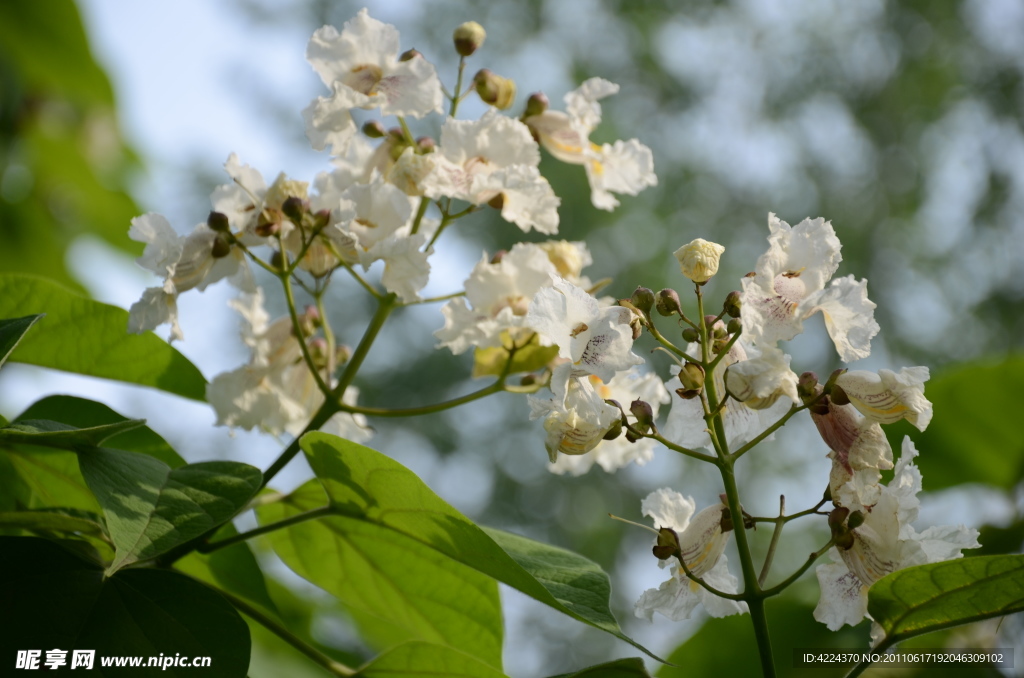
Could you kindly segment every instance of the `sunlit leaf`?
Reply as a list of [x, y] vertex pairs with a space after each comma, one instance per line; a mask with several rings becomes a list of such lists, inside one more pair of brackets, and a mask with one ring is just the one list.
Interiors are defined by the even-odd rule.
[[625, 658], [589, 667], [576, 672], [555, 676], [551, 678], [651, 678], [642, 660], [638, 658]]
[[0, 445], [5, 444], [12, 445], [25, 444], [69, 450], [97, 446], [107, 439], [124, 432], [144, 426], [146, 420], [130, 420], [82, 428], [78, 428], [54, 421], [39, 419], [20, 419], [14, 423], [0, 429]]
[[211, 657], [210, 666], [202, 669], [142, 666], [118, 672], [135, 676], [214, 676], [220, 678], [245, 678], [249, 662], [250, 640], [247, 626], [230, 604], [210, 588], [176, 572], [146, 568], [125, 570], [106, 578], [100, 565], [67, 548], [76, 542], [57, 542], [32, 537], [0, 537], [0, 595], [5, 623], [0, 639], [0, 656], [14, 658], [18, 649], [68, 649], [88, 649], [96, 651], [94, 670], [97, 675], [107, 675], [107, 670], [101, 670], [100, 657], [152, 657], [163, 656]]
[[262, 478], [259, 469], [242, 463], [221, 461], [192, 464], [173, 469], [157, 459], [145, 455], [104, 448], [79, 452], [80, 471], [102, 507], [108, 530], [116, 548], [116, 557], [108, 569], [108, 574], [134, 562], [155, 557], [198, 536], [232, 518], [258, 491]]
[[448, 646], [432, 644], [419, 641], [411, 641], [399, 645], [385, 652], [359, 669], [355, 675], [361, 678], [436, 678], [441, 675], [447, 678], [505, 678], [505, 674], [470, 655]]
[[[474, 350], [474, 361], [472, 373], [473, 379], [491, 375], [496, 376], [526, 372], [531, 372], [543, 368], [554, 358], [558, 355], [558, 346], [541, 346], [538, 335], [534, 334], [526, 345], [516, 349], [511, 365], [507, 367], [509, 356], [509, 349], [502, 347], [478, 348]], [[511, 346], [511, 339], [506, 331], [502, 337], [504, 346]]]
[[879, 580], [870, 588], [868, 609], [874, 620], [881, 625], [887, 635], [883, 645], [888, 646], [903, 639], [956, 625], [1024, 611], [1024, 555], [998, 555], [966, 558], [923, 565], [899, 570]]
[[11, 354], [10, 360], [91, 376], [101, 377], [156, 388], [185, 397], [198, 400], [204, 400], [206, 382], [199, 370], [176, 350], [152, 333], [137, 335], [127, 333], [128, 311], [85, 298], [52, 281], [32, 275], [0, 273], [0, 317], [11, 317], [33, 312], [45, 312], [46, 316], [37, 323], [31, 341], [21, 343]]
[[597, 564], [569, 551], [496, 530], [481, 529], [431, 491], [415, 474], [388, 457], [365, 446], [322, 433], [311, 433], [303, 437], [301, 443], [311, 466], [330, 497], [331, 505], [336, 513], [385, 528], [419, 542], [440, 554], [496, 579], [578, 620], [606, 631], [648, 652], [623, 634], [609, 607], [610, 583], [607, 575]]

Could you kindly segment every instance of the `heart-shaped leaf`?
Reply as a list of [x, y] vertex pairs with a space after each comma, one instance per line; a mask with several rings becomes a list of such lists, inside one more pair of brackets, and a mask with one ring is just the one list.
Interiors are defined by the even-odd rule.
[[2, 367], [5, 361], [34, 323], [44, 316], [42, 314], [38, 314], [12, 319], [0, 319], [0, 367]]
[[[95, 650], [93, 670], [100, 675], [109, 675], [100, 658], [123, 657], [142, 657], [142, 665], [122, 672], [126, 675], [159, 677], [200, 675], [221, 678], [245, 678], [251, 653], [248, 627], [231, 605], [212, 589], [174, 571], [141, 568], [122, 571], [105, 578], [102, 566], [65, 547], [84, 542], [57, 542], [31, 537], [0, 537], [0, 607], [6, 622], [0, 638], [0, 655], [13, 662], [17, 650], [57, 648], [68, 652], [66, 669], [70, 668], [73, 650]], [[149, 657], [211, 657], [210, 665], [201, 669], [167, 666], [147, 666]]]
[[21, 419], [0, 429], [0, 443], [16, 444], [20, 443], [69, 450], [74, 450], [84, 447], [96, 447], [107, 439], [124, 432], [144, 426], [146, 422], [140, 419], [128, 419], [118, 422], [93, 426], [86, 428], [79, 428], [54, 421], [32, 419], [28, 420]]
[[328, 494], [332, 508], [336, 513], [385, 528], [414, 540], [447, 557], [500, 581], [573, 618], [608, 632], [651, 654], [622, 632], [610, 609], [610, 584], [608, 576], [597, 564], [569, 551], [496, 530], [483, 530], [436, 495], [414, 474], [399, 463], [372, 449], [328, 434], [310, 433], [302, 438], [301, 445], [311, 466]]
[[973, 557], [928, 564], [899, 570], [879, 580], [870, 588], [868, 608], [871, 615], [887, 634], [881, 649], [911, 637], [961, 624], [1024, 611], [1024, 555], [998, 555]]
[[152, 558], [196, 537], [232, 518], [258, 491], [262, 478], [259, 469], [242, 463], [222, 461], [189, 464], [173, 470], [161, 461], [150, 456], [103, 448], [79, 452], [79, 465], [86, 482], [102, 506], [108, 529], [116, 549], [116, 555], [108, 570], [108, 574], [136, 561]]

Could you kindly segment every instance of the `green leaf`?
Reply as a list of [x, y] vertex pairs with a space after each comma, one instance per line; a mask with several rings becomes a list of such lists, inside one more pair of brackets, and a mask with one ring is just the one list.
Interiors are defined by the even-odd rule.
[[904, 639], [961, 624], [1024, 611], [1024, 555], [1000, 555], [965, 558], [918, 566], [897, 571], [876, 582], [869, 591], [868, 610], [877, 623], [886, 631], [885, 648]]
[[510, 367], [506, 371], [509, 355], [509, 348], [504, 348], [513, 344], [509, 334], [505, 331], [502, 335], [503, 347], [477, 348], [474, 352], [474, 363], [472, 373], [473, 379], [491, 375], [498, 376], [523, 372], [531, 372], [543, 368], [558, 355], [558, 346], [541, 346], [538, 335], [534, 334], [526, 345], [517, 348]]
[[641, 659], [637, 658], [625, 658], [593, 666], [570, 674], [562, 674], [551, 678], [651, 678]]
[[78, 428], [50, 420], [28, 419], [20, 419], [14, 423], [0, 430], [0, 444], [8, 444], [15, 445], [21, 443], [68, 450], [76, 450], [80, 448], [97, 446], [109, 438], [124, 432], [144, 426], [146, 420], [128, 420], [84, 428]]
[[388, 678], [392, 677], [413, 678], [436, 678], [441, 675], [447, 678], [505, 678], [505, 674], [498, 670], [465, 653], [451, 647], [418, 641], [411, 641], [399, 645], [383, 653], [359, 669], [355, 675], [361, 678]]
[[10, 354], [16, 347], [23, 337], [35, 322], [42, 318], [44, 314], [37, 314], [9, 320], [0, 320], [0, 368], [4, 363]]
[[935, 416], [926, 430], [921, 433], [906, 423], [885, 427], [894, 449], [898, 449], [904, 435], [910, 435], [922, 453], [916, 462], [925, 478], [928, 492], [964, 483], [977, 482], [1012, 490], [1024, 477], [1024, 437], [1020, 433], [1018, 421], [1007, 407], [1020, 401], [1019, 386], [1024, 383], [1024, 355], [1016, 354], [999, 363], [983, 362], [967, 363], [938, 373], [926, 385], [925, 395], [933, 402]]
[[86, 375], [111, 379], [155, 388], [196, 400], [204, 400], [206, 382], [199, 370], [181, 354], [152, 333], [137, 335], [127, 333], [128, 311], [85, 298], [49, 280], [32, 275], [0, 273], [0, 317], [7, 317], [34, 310], [46, 310], [46, 317], [40, 321], [32, 341], [18, 346], [11, 355], [10, 360]]
[[105, 531], [99, 520], [99, 516], [85, 512], [70, 510], [49, 509], [0, 513], [0, 528], [14, 528], [32, 531], [78, 533], [101, 537], [105, 536]]
[[[32, 404], [16, 418], [15, 423], [31, 419], [47, 419], [82, 428], [125, 422], [129, 420], [104, 404], [79, 397], [60, 395], [46, 397]], [[184, 459], [159, 435], [147, 427], [141, 426], [123, 432], [109, 439], [108, 446], [116, 449], [142, 453], [157, 458], [174, 468], [185, 464]]]
[[467, 565], [532, 597], [578, 620], [608, 632], [650, 654], [647, 650], [623, 634], [609, 607], [610, 583], [607, 575], [597, 564], [569, 551], [496, 530], [482, 530], [435, 494], [412, 472], [388, 457], [367, 447], [323, 433], [309, 433], [301, 439], [301, 446], [337, 513], [385, 528], [414, 540], [455, 561]]
[[222, 678], [244, 678], [249, 665], [250, 643], [248, 628], [233, 607], [211, 589], [177, 572], [142, 568], [122, 571], [111, 577], [105, 577], [101, 566], [56, 542], [32, 537], [0, 537], [0, 606], [8, 623], [0, 637], [0, 656], [12, 658], [17, 650], [57, 648], [67, 650], [86, 649], [96, 650], [94, 670], [98, 676], [116, 673], [100, 667], [100, 657], [125, 656], [154, 657], [158, 656], [211, 657], [211, 666], [200, 669], [142, 667], [130, 669], [131, 676], [206, 676]]
[[263, 476], [257, 468], [242, 463], [221, 461], [190, 464], [173, 470], [162, 462], [149, 456], [104, 448], [97, 448], [78, 454], [82, 475], [102, 506], [108, 529], [116, 548], [116, 555], [108, 570], [108, 574], [136, 561], [152, 558], [196, 537], [233, 517], [258, 491]]
[[[365, 640], [382, 649], [412, 639], [459, 648], [492, 666], [501, 667], [502, 625], [500, 602], [495, 582], [406, 536], [352, 516], [338, 515], [297, 523], [268, 534], [273, 549], [293, 571], [336, 596], [354, 613], [361, 626]], [[318, 481], [311, 480], [284, 499], [256, 508], [261, 525], [277, 523], [323, 507], [328, 501]]]

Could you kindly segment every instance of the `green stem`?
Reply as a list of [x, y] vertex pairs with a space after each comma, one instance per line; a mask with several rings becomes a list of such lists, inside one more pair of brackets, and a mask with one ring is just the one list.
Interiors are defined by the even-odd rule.
[[779, 584], [761, 592], [763, 598], [771, 597], [780, 594], [807, 571], [814, 563], [819, 558], [835, 543], [834, 537], [822, 548], [810, 554], [804, 564], [796, 571]]
[[741, 331], [737, 331], [730, 339], [723, 349], [717, 355], [712, 361], [708, 367], [709, 371], [713, 370], [728, 354], [730, 350], [740, 337]]
[[506, 390], [503, 378], [484, 388], [465, 395], [435, 404], [417, 407], [401, 409], [391, 409], [355, 406], [339, 403], [340, 410], [349, 413], [391, 418], [420, 416], [439, 412], [459, 406]]
[[683, 447], [665, 438], [658, 432], [650, 433], [645, 436], [657, 441], [669, 449], [699, 460], [717, 465], [721, 464], [718, 458]]
[[780, 494], [779, 519], [775, 522], [775, 526], [770, 543], [761, 572], [758, 578], [758, 585], [762, 587], [770, 571], [772, 563], [782, 531], [786, 521], [784, 520], [785, 504], [785, 496]]
[[764, 602], [762, 598], [756, 597], [748, 601], [748, 608], [754, 628], [764, 678], [774, 678], [775, 674], [773, 655]]
[[451, 99], [451, 103], [449, 113], [449, 117], [454, 118], [456, 114], [460, 100], [465, 64], [465, 57], [460, 57], [456, 85]]
[[338, 258], [342, 265], [347, 271], [370, 295], [379, 300], [384, 296], [383, 294], [376, 289], [364, 278], [355, 270], [351, 264], [347, 262], [339, 256]]
[[223, 589], [218, 588], [217, 592], [224, 597], [238, 610], [269, 630], [320, 666], [337, 676], [347, 677], [356, 675], [357, 671], [331, 658], [294, 634], [277, 621], [243, 599]]
[[283, 287], [296, 341], [299, 345], [304, 361], [313, 376], [320, 391], [324, 394], [325, 398], [331, 398], [331, 390], [316, 366], [302, 331], [299, 320], [289, 275], [283, 274], [280, 277]]
[[321, 326], [328, 349], [327, 362], [328, 360], [327, 371], [328, 379], [332, 378], [336, 369], [336, 339], [323, 302], [323, 298], [325, 290], [321, 290], [315, 297], [315, 302], [320, 318]]
[[732, 454], [732, 460], [736, 460], [771, 435], [782, 426], [793, 416], [798, 412], [806, 408], [806, 406], [802, 406], [793, 405], [790, 410], [777, 421], [760, 434], [744, 445], [739, 448], [736, 452]]
[[676, 355], [690, 362], [700, 362], [689, 355], [684, 351], [676, 346], [661, 334], [659, 330], [655, 327], [653, 321], [649, 320], [646, 325], [651, 335], [667, 349]]
[[677, 556], [677, 560], [680, 564], [687, 577], [714, 595], [723, 598], [736, 601], [741, 601], [745, 599], [744, 594], [734, 594], [725, 592], [717, 589], [709, 585], [700, 577], [692, 573], [681, 556]]
[[399, 123], [406, 141], [410, 146], [415, 146], [416, 142], [403, 116], [397, 116]]
[[424, 196], [422, 197], [410, 231], [410, 235], [415, 235], [418, 231], [430, 203], [430, 199]]
[[258, 527], [248, 531], [237, 534], [225, 539], [210, 543], [201, 544], [197, 549], [200, 553], [208, 553], [251, 539], [255, 537], [288, 527], [295, 524], [328, 516], [333, 514], [333, 509], [330, 505], [301, 513], [275, 523]]
[[404, 302], [401, 304], [405, 306], [424, 304], [440, 302], [450, 300], [455, 298], [462, 297], [466, 295], [465, 291], [461, 291], [445, 295], [420, 299], [416, 301]]

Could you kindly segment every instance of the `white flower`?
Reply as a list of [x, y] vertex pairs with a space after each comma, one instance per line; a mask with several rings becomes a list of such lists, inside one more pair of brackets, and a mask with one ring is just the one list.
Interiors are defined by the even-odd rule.
[[558, 277], [551, 287], [540, 288], [530, 303], [526, 323], [540, 335], [542, 345], [558, 345], [559, 356], [572, 362], [575, 372], [594, 375], [606, 382], [611, 381], [615, 373], [643, 363], [643, 359], [632, 352], [633, 336], [630, 326], [632, 312], [624, 307], [600, 307], [598, 300], [582, 289]]
[[[790, 406], [790, 401], [769, 394], [760, 403], [755, 396], [752, 403], [759, 406], [755, 409], [742, 402], [727, 401], [722, 410], [722, 415], [728, 447], [733, 451], [758, 436], [787, 412]], [[686, 448], [714, 450], [704, 417], [704, 413], [700, 398], [684, 399], [675, 392], [681, 383], [674, 378], [665, 384], [672, 393], [672, 406], [661, 433], [667, 439]], [[788, 366], [788, 356], [768, 353], [762, 362], [756, 362], [747, 381], [763, 393], [770, 387], [772, 392], [786, 393], [792, 380], [786, 373]], [[733, 345], [713, 374], [716, 391], [720, 398], [725, 396], [726, 380], [733, 367], [748, 361], [748, 348], [758, 358], [761, 354], [742, 339]], [[687, 352], [692, 355], [700, 351], [697, 344], [687, 346]], [[678, 374], [679, 368], [675, 365], [671, 369], [673, 375]], [[762, 371], [763, 381], [754, 377]], [[736, 388], [744, 388], [742, 378]]]
[[[724, 551], [730, 535], [722, 530], [722, 519], [727, 509], [723, 504], [709, 506], [694, 516], [695, 504], [693, 499], [664, 488], [650, 494], [642, 502], [642, 514], [652, 517], [656, 528], [670, 528], [677, 534], [681, 556], [692, 574], [700, 578], [710, 586], [726, 593], [735, 593], [738, 589], [738, 579], [729, 572]], [[652, 620], [655, 611], [674, 621], [687, 620], [698, 604], [702, 604], [710, 616], [723, 617], [748, 611], [745, 603], [718, 597], [687, 577], [682, 568], [677, 563], [671, 565], [671, 578], [658, 588], [646, 590], [636, 604], [634, 612], [637, 617]]]
[[502, 333], [510, 332], [515, 340], [524, 332], [528, 332], [526, 318], [530, 302], [539, 289], [551, 285], [558, 273], [543, 248], [535, 244], [518, 243], [496, 263], [491, 263], [485, 253], [465, 283], [465, 297], [454, 298], [441, 309], [445, 319], [444, 327], [434, 333], [439, 341], [438, 347], [446, 346], [455, 354], [460, 354], [472, 347], [484, 348], [501, 346]]
[[571, 365], [563, 364], [554, 370], [551, 380], [552, 398], [548, 399], [530, 396], [531, 419], [544, 418], [544, 427], [547, 434], [545, 444], [551, 464], [556, 461], [558, 452], [570, 455], [581, 455], [590, 451], [600, 443], [607, 432], [621, 416], [618, 409], [606, 403], [601, 395], [587, 379], [581, 379], [571, 376]]
[[132, 219], [129, 238], [146, 244], [143, 255], [136, 260], [143, 267], [164, 278], [162, 286], [147, 289], [140, 300], [131, 306], [129, 319], [128, 332], [141, 333], [165, 323], [171, 324], [171, 340], [182, 339], [183, 335], [177, 321], [177, 295], [194, 288], [201, 291], [211, 284], [225, 278], [243, 290], [253, 290], [254, 284], [243, 251], [201, 223], [187, 236], [179, 236], [163, 215], [150, 213]]
[[928, 367], [902, 368], [898, 374], [884, 369], [875, 374], [867, 371], [849, 371], [839, 376], [836, 382], [848, 396], [852, 405], [867, 418], [882, 424], [890, 424], [904, 418], [923, 432], [932, 418], [932, 405], [924, 396], [924, 383], [929, 377]]
[[855, 625], [867, 616], [868, 588], [885, 575], [910, 566], [959, 558], [964, 548], [978, 548], [977, 531], [962, 525], [930, 527], [919, 534], [911, 523], [917, 518], [919, 502], [916, 495], [921, 490], [921, 476], [913, 461], [918, 452], [907, 437], [903, 443], [901, 458], [896, 466], [894, 477], [888, 486], [882, 488], [878, 501], [871, 510], [864, 512], [864, 523], [852, 531], [854, 540], [850, 549], [834, 548], [829, 552], [833, 563], [817, 566], [817, 574], [822, 595], [813, 616], [834, 631], [846, 624]]
[[479, 121], [447, 120], [442, 129], [440, 147], [432, 154], [433, 170], [419, 183], [423, 193], [431, 198], [449, 197], [467, 201], [475, 205], [490, 203], [500, 207], [503, 218], [514, 223], [524, 231], [533, 229], [546, 234], [557, 233], [559, 200], [537, 168], [540, 160], [539, 150], [527, 127], [517, 120], [502, 116], [490, 108]]
[[[584, 475], [595, 463], [607, 472], [612, 472], [633, 462], [641, 466], [652, 459], [657, 442], [646, 437], [631, 444], [624, 435], [612, 440], [603, 440], [590, 452], [580, 455], [562, 455], [548, 467], [550, 471], [560, 474], [568, 473], [575, 476]], [[669, 402], [669, 395], [657, 374], [650, 372], [642, 375], [636, 366], [624, 372], [619, 372], [607, 385], [592, 374], [589, 378], [591, 385], [603, 400], [614, 400], [626, 406], [634, 400], [641, 400], [650, 404], [654, 417], [658, 416], [660, 405]], [[627, 411], [627, 419], [633, 423], [636, 419]]]
[[773, 405], [780, 396], [785, 396], [794, 404], [800, 403], [797, 391], [798, 376], [790, 369], [791, 356], [772, 346], [766, 346], [758, 352], [758, 348], [750, 347], [750, 351], [753, 355], [746, 360], [732, 363], [725, 372], [724, 383], [731, 396], [751, 409], [764, 409]]
[[806, 219], [793, 228], [770, 213], [769, 218], [769, 250], [758, 259], [754, 275], [742, 279], [743, 331], [746, 339], [760, 346], [774, 345], [781, 340], [789, 340], [803, 331], [802, 321], [819, 311], [824, 315], [826, 327], [842, 360], [846, 362], [865, 357], [870, 354], [870, 341], [879, 329], [873, 317], [874, 303], [867, 299], [866, 281], [857, 282], [850, 276], [833, 281], [826, 287], [841, 260], [841, 246], [830, 224], [822, 219]]
[[549, 259], [555, 267], [559, 276], [576, 285], [585, 288], [591, 286], [588, 278], [582, 277], [582, 270], [592, 263], [592, 257], [585, 243], [581, 241], [572, 242], [563, 240], [551, 240], [537, 243], [547, 254]]
[[404, 61], [399, 59], [399, 34], [395, 27], [371, 18], [365, 8], [345, 24], [341, 34], [333, 26], [324, 26], [316, 31], [307, 46], [306, 58], [332, 93], [329, 97], [318, 97], [302, 112], [307, 126], [307, 135], [315, 148], [321, 150], [330, 144], [334, 155], [342, 153], [355, 135], [356, 129], [350, 113], [351, 109], [380, 109], [382, 115], [422, 117], [432, 112], [442, 113], [443, 93], [434, 67], [421, 56], [415, 56]]
[[830, 485], [834, 504], [854, 510], [860, 510], [871, 506], [878, 500], [880, 471], [893, 468], [892, 450], [884, 433], [878, 423], [863, 417], [850, 405], [838, 406], [829, 401], [827, 414], [811, 413], [811, 417], [823, 439], [830, 449], [829, 457], [832, 461]]
[[[283, 317], [271, 322], [263, 306], [262, 289], [255, 292], [228, 303], [243, 316], [243, 339], [252, 351], [250, 362], [234, 370], [217, 375], [207, 387], [206, 398], [217, 414], [217, 424], [250, 430], [256, 428], [278, 435], [284, 432], [299, 436], [325, 399], [302, 356], [302, 350], [289, 317]], [[357, 442], [367, 441], [372, 434], [361, 415], [338, 413], [324, 425], [325, 430]], [[358, 392], [349, 387], [342, 402], [354, 406]], [[306, 338], [308, 344], [316, 340]]]
[[696, 283], [705, 283], [717, 273], [721, 256], [726, 249], [721, 245], [698, 238], [676, 250], [673, 254], [679, 262], [682, 274]]
[[599, 78], [591, 78], [565, 97], [567, 113], [549, 110], [524, 120], [538, 136], [542, 145], [556, 158], [566, 163], [584, 165], [592, 192], [591, 198], [594, 207], [611, 211], [620, 204], [611, 193], [636, 195], [644, 188], [658, 184], [653, 169], [653, 159], [650, 149], [635, 139], [600, 145], [590, 142], [589, 136], [601, 121], [601, 106], [597, 101], [618, 91], [618, 85]]

